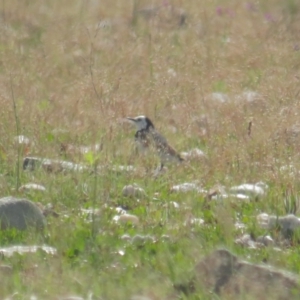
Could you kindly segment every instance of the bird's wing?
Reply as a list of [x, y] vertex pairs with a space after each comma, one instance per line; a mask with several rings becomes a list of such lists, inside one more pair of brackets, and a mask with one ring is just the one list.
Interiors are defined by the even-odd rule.
[[154, 140], [155, 146], [159, 154], [162, 154], [170, 156], [177, 157], [178, 159], [178, 160], [182, 161], [183, 159], [172, 146], [169, 145], [166, 138], [157, 131], [156, 130], [152, 130], [151, 132], [153, 140]]
[[157, 148], [159, 148], [168, 147], [168, 143], [165, 137], [159, 133], [159, 132], [155, 130], [151, 130], [150, 132], [152, 136], [154, 142]]

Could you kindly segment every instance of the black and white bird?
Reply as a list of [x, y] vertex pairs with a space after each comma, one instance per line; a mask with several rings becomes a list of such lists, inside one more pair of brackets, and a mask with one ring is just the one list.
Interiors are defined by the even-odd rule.
[[169, 145], [165, 137], [160, 134], [155, 128], [153, 123], [148, 117], [144, 116], [137, 116], [139, 117], [132, 118], [128, 117], [127, 119], [134, 123], [137, 127], [137, 131], [135, 135], [135, 140], [138, 146], [139, 150], [143, 152], [149, 148], [151, 144], [153, 144], [160, 158], [160, 170], [162, 170], [166, 162], [181, 162], [185, 160], [177, 152], [174, 148]]

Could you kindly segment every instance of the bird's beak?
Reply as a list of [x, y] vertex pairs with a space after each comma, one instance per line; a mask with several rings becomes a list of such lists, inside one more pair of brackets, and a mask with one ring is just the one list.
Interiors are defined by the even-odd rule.
[[132, 122], [136, 122], [135, 118], [132, 118], [128, 117], [126, 118]]

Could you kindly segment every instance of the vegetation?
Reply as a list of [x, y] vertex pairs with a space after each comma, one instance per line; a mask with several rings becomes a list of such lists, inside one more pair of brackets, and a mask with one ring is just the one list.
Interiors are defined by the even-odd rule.
[[[48, 227], [42, 235], [31, 232], [1, 231], [0, 236], [1, 246], [45, 244], [56, 248], [59, 254], [52, 256], [42, 252], [1, 258], [1, 298], [26, 299], [34, 295], [39, 299], [57, 299], [71, 294], [90, 299], [129, 299], [135, 295], [143, 295], [153, 299], [163, 299], [175, 293], [172, 286], [186, 282], [192, 277], [195, 264], [212, 249], [224, 247], [254, 262], [265, 262], [296, 273], [300, 273], [299, 250], [296, 243], [287, 251], [278, 252], [271, 247], [254, 250], [243, 248], [233, 242], [242, 233], [234, 225], [238, 220], [246, 225], [245, 231], [255, 236], [268, 233], [256, 225], [256, 215], [262, 212], [281, 216], [295, 207], [299, 185], [299, 146], [296, 126], [299, 121], [300, 54], [299, 33], [300, 4], [295, 0], [250, 2], [233, 0], [205, 1], [108, 1], [56, 1], [11, 1], [2, 1], [0, 29], [0, 101], [1, 105], [0, 150], [0, 195], [25, 197], [18, 189], [20, 185], [32, 182], [44, 185], [47, 192], [30, 191], [25, 196], [36, 203], [52, 204], [59, 217], [48, 216]], [[146, 114], [177, 150], [184, 152], [198, 147], [206, 154], [207, 160], [197, 160], [178, 166], [168, 166], [168, 171], [156, 179], [151, 174], [159, 162], [157, 156], [139, 157], [134, 150], [134, 128], [123, 118]], [[218, 184], [227, 187], [247, 182], [252, 183], [262, 181], [270, 185], [267, 197], [250, 202], [231, 199], [207, 201], [205, 193], [171, 193], [170, 188], [176, 184], [196, 181], [207, 191]], [[84, 172], [50, 173], [41, 168], [31, 172], [22, 170], [22, 159], [27, 155], [67, 160], [102, 169], [98, 172]], [[61, 143], [76, 145], [102, 144], [102, 151], [77, 155], [61, 152]], [[148, 196], [143, 199], [127, 198], [122, 195], [122, 187], [135, 183], [143, 188]], [[113, 220], [119, 206], [139, 218], [139, 224], [118, 223]], [[160, 6], [158, 15], [152, 17], [138, 11], [148, 5]], [[31, 140], [30, 150], [15, 142], [16, 135], [24, 135]], [[134, 165], [136, 172], [114, 172], [111, 166]], [[182, 299], [205, 299], [204, 291], [200, 290]], [[83, 213], [81, 209], [98, 209], [97, 214], [91, 217]], [[203, 218], [204, 226], [187, 222], [193, 218]], [[182, 15], [174, 8], [184, 8], [187, 19], [182, 23]], [[12, 266], [11, 272], [7, 272], [5, 265]], [[138, 235], [152, 237], [143, 240]]]

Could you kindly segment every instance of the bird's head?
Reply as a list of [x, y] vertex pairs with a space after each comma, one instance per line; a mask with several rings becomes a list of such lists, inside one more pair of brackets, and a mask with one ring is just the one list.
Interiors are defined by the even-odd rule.
[[134, 123], [136, 126], [138, 131], [143, 130], [150, 130], [148, 129], [153, 128], [154, 130], [154, 126], [152, 122], [148, 117], [144, 116], [140, 116], [133, 118], [127, 117], [127, 119]]

